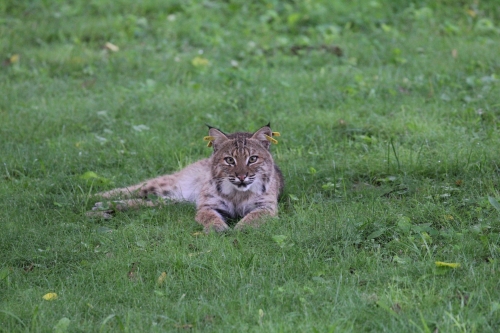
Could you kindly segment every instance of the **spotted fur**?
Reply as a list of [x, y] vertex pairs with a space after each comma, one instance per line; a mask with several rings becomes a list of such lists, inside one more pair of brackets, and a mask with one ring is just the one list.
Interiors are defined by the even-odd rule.
[[152, 196], [175, 201], [186, 201], [196, 203], [197, 208], [196, 221], [203, 225], [206, 232], [213, 230], [220, 232], [228, 229], [227, 219], [241, 219], [234, 228], [238, 229], [248, 226], [258, 226], [266, 216], [275, 216], [278, 210], [277, 201], [284, 185], [282, 174], [269, 151], [270, 143], [266, 136], [272, 137], [271, 126], [266, 125], [254, 133], [239, 132], [230, 134], [226, 134], [215, 128], [209, 128], [209, 134], [212, 140], [213, 153], [210, 157], [194, 163], [174, 174], [161, 176], [129, 187], [121, 188], [97, 194], [104, 198], [125, 197], [130, 199], [113, 202], [112, 209], [104, 210], [104, 204], [100, 202], [95, 205], [94, 211], [109, 216], [113, 211], [142, 206], [155, 206], [159, 201], [147, 200]]

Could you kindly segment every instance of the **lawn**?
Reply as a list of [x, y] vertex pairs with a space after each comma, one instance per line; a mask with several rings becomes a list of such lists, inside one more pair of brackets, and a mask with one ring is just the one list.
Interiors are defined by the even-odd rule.
[[[3, 1], [0, 7], [0, 332], [500, 332], [500, 47], [500, 8], [496, 0], [438, 1], [350, 1], [328, 0], [291, 1], [57, 0]], [[92, 194], [178, 170], [212, 153], [203, 140], [209, 124], [227, 132], [255, 130], [268, 123], [282, 135], [271, 150], [287, 181], [278, 216], [257, 229], [205, 235], [194, 220], [195, 208], [186, 203], [119, 213], [111, 220], [92, 219], [84, 215], [98, 199]]]

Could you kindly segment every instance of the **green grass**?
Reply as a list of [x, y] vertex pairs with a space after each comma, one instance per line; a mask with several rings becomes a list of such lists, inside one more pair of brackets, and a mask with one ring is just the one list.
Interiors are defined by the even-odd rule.
[[[500, 10], [497, 1], [320, 1], [93, 1], [9, 1], [0, 3], [0, 57], [6, 59], [0, 69], [0, 332], [117, 332], [213, 331], [242, 332], [496, 332], [500, 330], [499, 256], [500, 252], [500, 133], [500, 62], [497, 51], [500, 40]], [[229, 132], [256, 129], [268, 122], [282, 134], [272, 153], [285, 174], [286, 188], [280, 203], [280, 215], [259, 229], [215, 235], [197, 235], [203, 228], [194, 221], [195, 208], [185, 204], [121, 213], [109, 221], [87, 219], [84, 213], [94, 205], [93, 193], [171, 172], [210, 154], [203, 141], [207, 123]], [[460, 264], [458, 268], [437, 267], [437, 261]], [[58, 294], [57, 300], [47, 301], [41, 297], [50, 291]], [[106, 41], [119, 46], [118, 53], [104, 49]], [[100, 178], [81, 177], [91, 170]], [[157, 283], [162, 272], [167, 272], [164, 282]]]

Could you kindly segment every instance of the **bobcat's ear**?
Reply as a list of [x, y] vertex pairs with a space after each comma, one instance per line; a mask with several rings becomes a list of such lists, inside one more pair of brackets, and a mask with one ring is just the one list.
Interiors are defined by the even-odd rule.
[[264, 126], [257, 131], [252, 135], [252, 139], [256, 139], [259, 140], [262, 145], [268, 150], [270, 149], [270, 143], [278, 144], [278, 141], [271, 137], [274, 136], [279, 136], [279, 132], [272, 132], [271, 128], [269, 123], [268, 125]]
[[209, 136], [205, 137], [204, 140], [209, 141], [208, 146], [212, 146], [215, 152], [217, 150], [221, 143], [222, 143], [227, 140], [228, 140], [228, 137], [221, 131], [216, 128], [212, 127], [209, 126]]

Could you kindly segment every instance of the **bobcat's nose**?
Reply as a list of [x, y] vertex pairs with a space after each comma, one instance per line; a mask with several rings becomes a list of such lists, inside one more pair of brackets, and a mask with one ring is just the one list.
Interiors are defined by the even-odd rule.
[[245, 182], [244, 181], [247, 176], [247, 174], [236, 174], [236, 176], [241, 182]]

